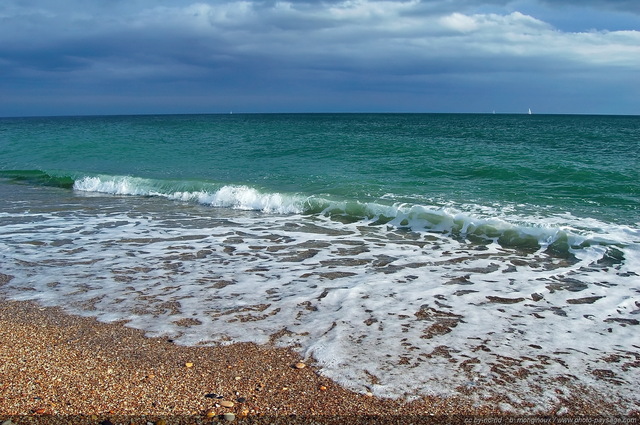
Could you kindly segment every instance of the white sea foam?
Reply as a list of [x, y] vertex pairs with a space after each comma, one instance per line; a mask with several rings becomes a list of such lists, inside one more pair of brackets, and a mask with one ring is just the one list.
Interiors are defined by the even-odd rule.
[[[521, 217], [508, 206], [489, 207], [470, 204], [453, 207], [439, 207], [401, 203], [390, 205], [371, 202], [363, 203], [356, 201], [340, 201], [271, 192], [262, 192], [247, 185], [225, 185], [219, 186], [194, 182], [190, 185], [200, 189], [182, 190], [186, 182], [163, 181], [127, 176], [86, 176], [76, 180], [74, 190], [118, 195], [155, 196], [183, 202], [195, 202], [203, 205], [280, 214], [296, 214], [319, 212], [325, 215], [347, 215], [372, 222], [384, 222], [396, 227], [414, 230], [485, 237], [509, 245], [528, 243], [546, 247], [561, 239], [566, 239], [566, 244], [570, 247], [588, 243], [604, 244], [627, 243], [637, 243], [640, 238], [638, 230], [623, 226], [611, 226], [594, 219], [577, 218], [568, 213], [561, 215]], [[606, 235], [611, 232], [617, 233], [607, 240]], [[314, 206], [323, 206], [322, 210], [316, 210]]]
[[[570, 392], [572, 385], [584, 385], [618, 401], [621, 413], [640, 404], [635, 385], [639, 382], [637, 329], [640, 316], [640, 253], [637, 230], [603, 223], [591, 223], [591, 230], [569, 216], [557, 218], [551, 227], [533, 218], [515, 220], [507, 216], [483, 216], [454, 210], [399, 205], [379, 208], [378, 213], [367, 219], [346, 224], [331, 219], [329, 215], [265, 214], [225, 209], [173, 209], [150, 199], [142, 212], [131, 212], [106, 198], [98, 201], [105, 212], [95, 215], [95, 208], [4, 213], [0, 234], [0, 256], [4, 272], [16, 277], [0, 290], [13, 299], [34, 299], [46, 305], [60, 305], [74, 313], [95, 316], [104, 321], [124, 320], [154, 336], [169, 336], [179, 344], [194, 345], [249, 341], [267, 344], [277, 333], [276, 344], [294, 346], [326, 375], [348, 388], [387, 397], [415, 397], [424, 394], [452, 395], [466, 389], [480, 399], [497, 391], [515, 395], [505, 408], [523, 412], [545, 411]], [[263, 200], [250, 190], [230, 188], [202, 203], [260, 210], [286, 205], [288, 201], [274, 196]], [[500, 237], [513, 230], [543, 242], [533, 250], [499, 243]], [[557, 255], [545, 249], [557, 240], [566, 240], [569, 248]], [[478, 228], [495, 238], [473, 243], [467, 238]], [[517, 394], [525, 396], [535, 406], [519, 404]], [[127, 184], [114, 184], [112, 193], [122, 193]], [[381, 224], [381, 215], [392, 219]]]
[[296, 213], [301, 213], [303, 209], [299, 201], [296, 197], [286, 196], [279, 193], [270, 193], [264, 194], [259, 192], [253, 188], [245, 186], [225, 186], [212, 194], [203, 196], [199, 202], [209, 205], [219, 207], [228, 207], [246, 210], [253, 210], [271, 213], [279, 213], [283, 214]]
[[276, 193], [261, 193], [257, 189], [244, 185], [227, 185], [217, 188], [213, 184], [209, 185], [209, 190], [179, 190], [185, 184], [181, 182], [174, 183], [128, 176], [86, 176], [81, 178], [74, 183], [74, 189], [79, 191], [103, 193], [118, 195], [156, 196], [184, 202], [195, 202], [209, 206], [233, 208], [243, 210], [251, 210], [282, 214], [301, 213], [304, 209], [304, 198]]
[[126, 176], [118, 176], [105, 179], [98, 176], [87, 176], [82, 178], [74, 183], [74, 189], [89, 192], [106, 193], [120, 195], [147, 195], [151, 194], [150, 189], [144, 186], [145, 179], [137, 178]]

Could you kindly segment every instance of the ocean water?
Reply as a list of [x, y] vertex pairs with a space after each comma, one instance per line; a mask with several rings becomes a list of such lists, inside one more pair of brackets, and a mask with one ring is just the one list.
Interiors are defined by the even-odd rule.
[[640, 117], [594, 116], [399, 114], [236, 114], [218, 115], [25, 118], [0, 118], [0, 272], [14, 277], [0, 291], [9, 299], [32, 300], [105, 321], [127, 320], [129, 326], [188, 345], [209, 345], [248, 341], [292, 347], [320, 368], [320, 372], [353, 390], [382, 396], [412, 398], [427, 394], [466, 396], [480, 403], [497, 392], [509, 395], [504, 411], [538, 412], [587, 387], [617, 402], [622, 412], [640, 408], [637, 384], [640, 380]]

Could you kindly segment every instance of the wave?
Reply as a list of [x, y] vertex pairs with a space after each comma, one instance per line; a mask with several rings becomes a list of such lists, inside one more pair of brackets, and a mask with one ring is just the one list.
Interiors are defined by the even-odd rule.
[[584, 228], [584, 221], [573, 217], [567, 217], [550, 223], [548, 218], [504, 216], [494, 209], [485, 210], [482, 214], [442, 207], [401, 203], [385, 204], [377, 202], [361, 202], [357, 200], [340, 200], [322, 197], [264, 191], [245, 185], [230, 185], [192, 181], [167, 181], [125, 176], [85, 176], [73, 184], [75, 190], [123, 195], [156, 196], [183, 202], [194, 202], [208, 206], [258, 211], [279, 214], [300, 214], [324, 216], [343, 223], [358, 223], [374, 226], [386, 225], [394, 229], [447, 234], [481, 243], [495, 242], [506, 248], [514, 248], [532, 252], [543, 250], [554, 256], [569, 258], [576, 252], [592, 246], [619, 247], [640, 239], [640, 231], [617, 226], [607, 231], [602, 230], [608, 226], [597, 221]]
[[35, 185], [50, 186], [71, 189], [75, 183], [74, 178], [70, 175], [44, 172], [40, 170], [0, 170], [0, 178], [6, 179], [10, 181]]
[[79, 191], [103, 193], [118, 195], [156, 196], [183, 202], [193, 202], [209, 206], [258, 211], [267, 213], [288, 214], [304, 213], [306, 209], [304, 198], [300, 196], [277, 193], [262, 192], [255, 188], [244, 185], [227, 185], [198, 181], [189, 181], [161, 180], [127, 176], [106, 176], [85, 176], [75, 181], [72, 188]]
[[340, 223], [358, 223], [370, 226], [387, 226], [393, 229], [446, 234], [480, 243], [495, 242], [502, 246], [534, 252], [543, 249], [556, 256], [569, 257], [576, 251], [593, 246], [620, 247], [637, 244], [640, 239], [640, 230], [622, 226], [610, 225], [594, 220], [590, 222], [567, 215], [563, 217], [520, 217], [516, 215], [509, 216], [495, 208], [474, 208], [467, 206], [445, 207], [405, 203], [363, 202], [356, 200], [333, 199], [329, 196], [320, 196], [272, 192], [245, 185], [236, 185], [194, 180], [164, 180], [129, 176], [95, 175], [49, 172], [34, 170], [0, 171], [0, 177], [19, 182], [73, 189], [77, 191], [117, 195], [162, 197], [173, 201], [197, 203], [208, 206], [286, 215], [299, 214], [323, 216]]

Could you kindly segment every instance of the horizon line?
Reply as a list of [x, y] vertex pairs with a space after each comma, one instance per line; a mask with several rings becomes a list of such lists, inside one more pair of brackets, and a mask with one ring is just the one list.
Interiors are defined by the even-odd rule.
[[348, 112], [344, 111], [288, 112], [284, 111], [274, 112], [246, 111], [247, 112], [228, 111], [230, 112], [178, 112], [172, 113], [168, 112], [162, 113], [111, 113], [81, 114], [75, 115], [71, 114], [49, 115], [12, 115], [0, 116], [0, 119], [21, 118], [55, 118], [110, 117], [159, 116], [220, 115], [504, 115], [517, 115], [558, 116], [603, 116], [638, 117], [640, 114], [600, 113], [531, 113], [527, 111], [521, 112], [498, 112], [494, 111], [486, 112], [407, 112], [379, 111], [375, 112], [355, 111]]

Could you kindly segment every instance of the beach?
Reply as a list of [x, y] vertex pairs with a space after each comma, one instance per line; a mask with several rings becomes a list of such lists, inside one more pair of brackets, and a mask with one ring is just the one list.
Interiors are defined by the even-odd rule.
[[[205, 418], [211, 410], [216, 416], [231, 412], [238, 416], [319, 416], [485, 414], [499, 412], [489, 407], [475, 408], [459, 400], [429, 399], [412, 403], [378, 399], [366, 394], [355, 394], [318, 375], [311, 365], [301, 368], [295, 366], [303, 360], [290, 350], [243, 343], [217, 347], [183, 347], [161, 338], [145, 338], [142, 332], [117, 324], [104, 324], [91, 319], [66, 315], [57, 308], [44, 308], [29, 302], [4, 302], [0, 306], [0, 331], [2, 335], [2, 390], [0, 394], [0, 413], [7, 415], [94, 415], [101, 419], [122, 415], [147, 415], [158, 418], [166, 416], [191, 416]], [[234, 402], [232, 407], [221, 407], [222, 400]]]
[[[164, 338], [146, 338], [141, 331], [128, 328], [121, 323], [103, 324], [93, 319], [67, 315], [57, 308], [45, 308], [31, 302], [1, 301], [0, 306], [1, 359], [0, 418], [18, 423], [44, 423], [60, 421], [67, 423], [195, 423], [221, 420], [251, 423], [274, 423], [277, 419], [287, 423], [465, 423], [475, 420], [493, 418], [495, 423], [504, 423], [515, 416], [499, 411], [499, 399], [484, 400], [481, 404], [473, 403], [473, 397], [422, 397], [412, 402], [377, 398], [371, 395], [351, 392], [318, 374], [312, 364], [300, 364], [303, 360], [291, 350], [245, 343], [214, 347], [181, 347]], [[583, 398], [573, 396], [564, 400], [547, 413], [552, 418], [561, 418], [567, 423], [578, 423], [586, 418], [637, 423], [640, 419], [637, 410], [629, 416], [617, 416], [621, 410], [596, 394], [583, 392]], [[539, 414], [531, 419], [547, 417]]]

